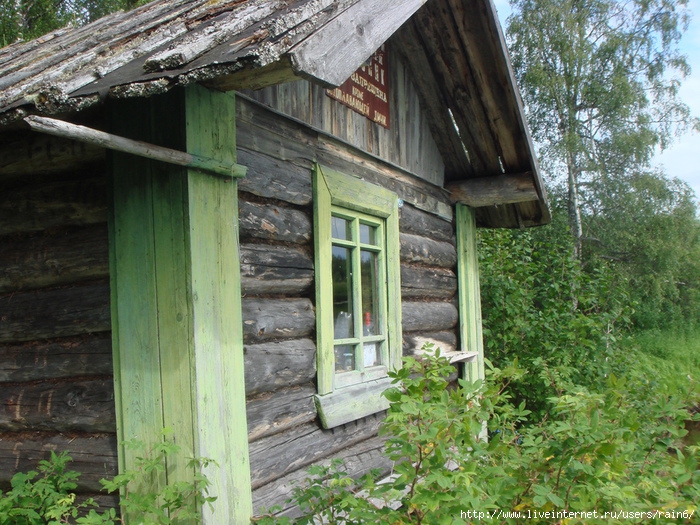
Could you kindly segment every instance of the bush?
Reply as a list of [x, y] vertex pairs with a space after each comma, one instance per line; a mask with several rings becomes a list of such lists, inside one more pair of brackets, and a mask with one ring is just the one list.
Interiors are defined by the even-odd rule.
[[[404, 367], [392, 375], [397, 385], [384, 394], [392, 403], [381, 431], [387, 436], [386, 453], [394, 462], [394, 470], [384, 482], [376, 482], [377, 472], [354, 481], [336, 461], [327, 467], [314, 467], [304, 485], [295, 488], [291, 503], [299, 505], [302, 515], [294, 523], [360, 524], [370, 522], [400, 524], [475, 523], [487, 517], [497, 518], [494, 523], [520, 523], [529, 515], [528, 523], [554, 523], [553, 515], [544, 512], [560, 512], [558, 519], [569, 518], [568, 523], [629, 523], [628, 515], [602, 515], [606, 512], [644, 512], [645, 523], [667, 523], [667, 517], [676, 512], [674, 523], [691, 523], [700, 497], [699, 448], [683, 445], [683, 422], [690, 417], [684, 401], [655, 397], [611, 375], [601, 393], [555, 383], [559, 395], [549, 399], [549, 417], [533, 425], [525, 425], [529, 413], [524, 404], [514, 405], [508, 395], [508, 384], [525, 374], [516, 366], [500, 369], [490, 366], [486, 381], [473, 383], [460, 381], [457, 389], [447, 379], [453, 368], [438, 352], [422, 361], [408, 358]], [[292, 523], [291, 519], [267, 514], [253, 520], [266, 525]], [[562, 512], [598, 512], [597, 517], [565, 516]], [[490, 440], [484, 440], [483, 420], [487, 422]]]

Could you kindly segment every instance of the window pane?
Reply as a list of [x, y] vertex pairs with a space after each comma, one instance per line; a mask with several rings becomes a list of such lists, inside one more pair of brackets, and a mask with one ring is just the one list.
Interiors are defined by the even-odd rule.
[[347, 240], [351, 240], [350, 221], [337, 217], [332, 217], [331, 219], [332, 237], [336, 239]]
[[335, 355], [335, 372], [351, 371], [355, 369], [355, 354], [353, 345], [339, 345], [334, 347]]
[[334, 339], [342, 339], [354, 336], [352, 312], [352, 276], [350, 260], [351, 249], [333, 246], [332, 251], [332, 270], [334, 321]]
[[376, 232], [377, 228], [366, 224], [360, 224], [360, 242], [364, 244], [377, 245], [376, 236]]
[[378, 335], [380, 323], [378, 317], [378, 258], [377, 254], [366, 250], [361, 250], [361, 272], [362, 294], [363, 330], [363, 335]]
[[379, 365], [381, 364], [381, 358], [380, 343], [376, 342], [372, 343], [365, 343], [363, 346], [363, 352], [364, 366], [367, 367]]

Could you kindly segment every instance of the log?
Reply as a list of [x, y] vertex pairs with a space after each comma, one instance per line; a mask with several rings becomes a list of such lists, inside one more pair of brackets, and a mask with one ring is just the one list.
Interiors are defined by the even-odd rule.
[[421, 350], [424, 344], [428, 343], [432, 343], [436, 348], [440, 348], [442, 354], [449, 352], [454, 352], [458, 350], [457, 344], [458, 342], [456, 333], [453, 331], [443, 331], [439, 332], [432, 332], [410, 333], [405, 334], [403, 338], [403, 356], [417, 356], [425, 353]]
[[455, 238], [454, 227], [452, 222], [442, 219], [408, 204], [404, 202], [404, 206], [400, 210], [400, 231], [403, 233], [408, 233], [439, 241], [446, 241], [455, 246]]
[[62, 432], [74, 431], [91, 432], [114, 432], [116, 428], [113, 382], [111, 378], [63, 382], [39, 383], [16, 383], [4, 385], [0, 394], [0, 431], [16, 431], [39, 430]]
[[532, 172], [508, 174], [492, 177], [483, 177], [465, 180], [449, 184], [447, 188], [451, 193], [450, 199], [455, 203], [459, 202], [475, 208], [532, 201], [538, 201], [539, 197], [535, 183], [535, 179]]
[[455, 269], [457, 262], [457, 255], [455, 245], [449, 242], [433, 240], [424, 236], [405, 233], [400, 233], [400, 254], [402, 262], [415, 263], [431, 266], [437, 266], [443, 268]]
[[458, 310], [452, 303], [446, 302], [412, 302], [406, 301], [402, 303], [402, 328], [404, 332], [431, 332], [448, 330], [456, 327], [458, 320]]
[[346, 448], [376, 436], [383, 416], [379, 414], [330, 430], [322, 430], [314, 423], [302, 425], [291, 430], [258, 440], [250, 445], [251, 480], [253, 489], [261, 487], [285, 475], [306, 467], [315, 462], [327, 457], [333, 457]]
[[0, 382], [15, 382], [36, 381], [74, 377], [101, 375], [107, 376], [113, 373], [111, 333], [96, 334], [58, 340], [46, 343], [31, 342], [20, 345], [0, 345]]
[[313, 228], [311, 220], [307, 214], [297, 210], [273, 205], [266, 205], [248, 202], [244, 200], [239, 200], [239, 227], [241, 239], [253, 238], [301, 244], [308, 244], [311, 239]]
[[451, 299], [455, 294], [457, 290], [457, 279], [455, 274], [450, 270], [442, 268], [435, 268], [401, 264], [401, 293], [402, 299], [417, 298], [434, 298]]
[[241, 277], [242, 291], [245, 296], [260, 295], [300, 295], [310, 290], [314, 281], [313, 262], [311, 256], [301, 250], [285, 246], [243, 244], [240, 252], [241, 262]]
[[51, 451], [58, 453], [65, 451], [71, 456], [72, 461], [67, 467], [82, 474], [77, 481], [76, 493], [93, 493], [102, 490], [100, 479], [114, 477], [117, 473], [117, 439], [115, 434], [74, 435], [64, 434], [22, 433], [0, 433], [0, 487], [7, 487], [14, 473], [36, 469], [39, 460], [49, 460]]
[[274, 340], [308, 337], [315, 331], [315, 315], [311, 301], [307, 299], [250, 299], [244, 298], [242, 302], [244, 343], [251, 344]]
[[0, 236], [17, 232], [38, 231], [71, 225], [83, 225], [107, 222], [107, 200], [106, 177], [102, 176], [96, 177], [91, 174], [90, 178], [28, 186], [17, 188], [0, 193]]
[[249, 442], [252, 442], [264, 437], [288, 430], [299, 425], [313, 421], [316, 417], [316, 411], [313, 400], [313, 396], [316, 392], [316, 387], [312, 384], [306, 384], [264, 393], [248, 399], [246, 405]]
[[0, 266], [4, 268], [0, 278], [0, 293], [11, 291], [33, 289], [109, 277], [109, 254], [108, 235], [106, 223], [80, 228], [71, 228], [58, 231], [46, 232], [40, 235], [19, 238], [11, 237], [2, 239], [3, 250], [0, 254]]
[[308, 339], [297, 339], [249, 345], [244, 346], [246, 396], [275, 390], [280, 388], [303, 384], [314, 381], [316, 374], [316, 347], [313, 341]]
[[277, 199], [297, 205], [309, 205], [312, 201], [312, 188], [311, 165], [309, 161], [308, 166], [300, 165], [270, 156], [261, 152], [249, 149], [240, 145], [242, 131], [239, 125], [238, 135], [239, 143], [237, 151], [239, 163], [245, 165], [248, 169], [247, 177], [239, 181], [239, 190], [253, 194], [261, 197]]
[[111, 330], [109, 283], [101, 281], [78, 286], [50, 289], [44, 289], [27, 292], [11, 294], [0, 297], [0, 343], [38, 340], [100, 332], [105, 332]]

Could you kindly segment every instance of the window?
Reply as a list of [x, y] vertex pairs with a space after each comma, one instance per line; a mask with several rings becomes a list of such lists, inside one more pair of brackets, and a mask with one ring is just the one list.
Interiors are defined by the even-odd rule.
[[387, 409], [388, 403], [380, 393], [389, 386], [388, 370], [400, 364], [401, 350], [398, 217], [398, 196], [384, 188], [318, 165], [314, 175], [315, 229], [318, 394], [315, 402], [323, 425], [329, 428]]

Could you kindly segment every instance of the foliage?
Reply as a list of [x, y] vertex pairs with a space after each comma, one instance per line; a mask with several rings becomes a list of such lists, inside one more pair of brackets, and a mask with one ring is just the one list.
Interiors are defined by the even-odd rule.
[[[700, 448], [683, 444], [683, 422], [691, 416], [682, 408], [688, 400], [663, 397], [611, 375], [600, 392], [556, 382], [558, 396], [550, 399], [550, 417], [534, 425], [523, 425], [529, 414], [523, 404], [515, 406], [509, 399], [506, 386], [525, 372], [513, 366], [503, 369], [491, 367], [486, 381], [473, 383], [461, 381], [458, 388], [452, 388], [447, 377], [454, 369], [437, 353], [423, 361], [407, 358], [405, 367], [391, 376], [398, 384], [384, 394], [392, 402], [382, 432], [388, 436], [386, 453], [394, 462], [394, 471], [387, 481], [378, 483], [370, 475], [354, 481], [337, 462], [328, 467], [315, 467], [303, 486], [296, 488], [291, 502], [301, 506], [302, 516], [293, 523], [306, 524], [321, 523], [350, 525], [371, 522], [398, 524], [442, 524], [475, 523], [490, 517], [498, 523], [522, 523], [525, 516], [532, 523], [553, 523], [553, 516], [544, 512], [559, 512], [559, 518], [572, 518], [571, 512], [597, 512], [598, 516], [570, 519], [569, 523], [604, 524], [629, 522], [624, 516], [602, 515], [606, 512], [644, 512], [645, 523], [667, 523], [667, 513], [678, 513], [676, 523], [691, 523], [700, 493]], [[265, 525], [292, 523], [290, 519], [269, 514], [253, 519]], [[491, 439], [482, 440], [482, 421], [487, 421]]]
[[[52, 451], [50, 461], [41, 460], [36, 471], [15, 474], [11, 480], [12, 489], [6, 494], [0, 493], [0, 525], [58, 525], [68, 523], [80, 525], [112, 525], [126, 523], [113, 508], [99, 513], [95, 508], [96, 504], [91, 497], [79, 503], [74, 492], [79, 474], [66, 468], [71, 459], [66, 452], [57, 454]], [[212, 462], [202, 458], [194, 458], [188, 466], [196, 472], [192, 481], [171, 483], [159, 490], [134, 490], [146, 481], [163, 471], [167, 458], [179, 450], [178, 446], [166, 439], [152, 447], [143, 457], [138, 457], [134, 468], [126, 470], [111, 480], [100, 480], [104, 488], [110, 493], [120, 491], [120, 504], [131, 524], [146, 523], [153, 525], [171, 525], [177, 523], [201, 523], [201, 516], [199, 510], [203, 504], [211, 504], [216, 498], [208, 495], [209, 482], [200, 470]], [[146, 445], [136, 440], [124, 443], [128, 449], [144, 451]]]

